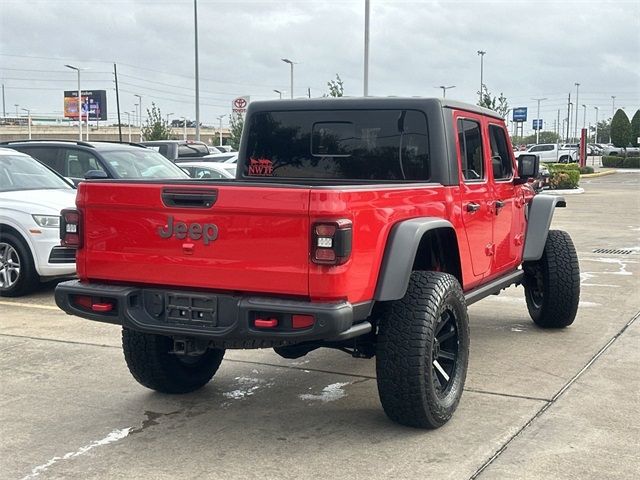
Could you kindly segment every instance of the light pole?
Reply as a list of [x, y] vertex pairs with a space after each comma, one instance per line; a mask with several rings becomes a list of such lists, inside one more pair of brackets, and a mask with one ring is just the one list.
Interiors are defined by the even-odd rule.
[[18, 108], [19, 110], [19, 104], [14, 104], [16, 111], [16, 117], [20, 116], [19, 115]]
[[198, 23], [197, 4], [197, 0], [194, 0], [194, 24], [195, 46], [195, 112], [196, 130], [195, 134], [196, 136], [195, 140], [198, 141], [200, 140], [200, 117], [199, 94], [199, 67], [198, 44]]
[[483, 60], [484, 56], [486, 53], [486, 51], [478, 50], [477, 53], [480, 57], [481, 59], [480, 80], [480, 82], [479, 101], [482, 102], [483, 88], [484, 83], [483, 82]]
[[27, 112], [28, 126], [28, 139], [30, 140], [32, 139], [31, 120], [30, 109], [21, 108], [23, 109], [20, 109], [26, 112]]
[[227, 115], [225, 114], [221, 115], [216, 118], [219, 120], [219, 144], [221, 147], [223, 143], [222, 136], [222, 119]]
[[279, 90], [275, 89], [273, 90], [274, 92], [279, 94], [279, 99], [282, 99], [282, 96], [283, 92]]
[[539, 144], [539, 134], [541, 126], [540, 111], [540, 105], [541, 101], [547, 100], [547, 98], [534, 98], [533, 100], [537, 101], [537, 119], [536, 140], [536, 144]]
[[595, 125], [595, 132], [594, 143], [598, 143], [598, 118], [599, 108], [598, 106], [594, 106], [595, 112], [596, 110]]
[[612, 102], [612, 117], [614, 116], [615, 112], [615, 100], [616, 96], [614, 95], [611, 96]]
[[[128, 140], [130, 144], [132, 142], [131, 133], [131, 126], [130, 113], [132, 113], [128, 111], [126, 112], [125, 112], [127, 116], [128, 132]], [[135, 115], [134, 113], [134, 117], [135, 119]]]
[[586, 104], [582, 104], [583, 110], [583, 129], [587, 128], [586, 127], [586, 114], [587, 106]]
[[438, 88], [442, 89], [443, 97], [443, 99], [446, 98], [446, 90], [449, 89], [455, 88], [457, 86], [438, 86], [440, 87], [435, 87], [433, 88]]
[[139, 101], [137, 105], [138, 105], [139, 111], [138, 121], [139, 125], [139, 140], [141, 143], [142, 139], [142, 96], [138, 94], [134, 94], [134, 96], [138, 98]]
[[579, 89], [580, 83], [576, 82], [575, 84], [576, 88], [576, 92], [575, 111], [575, 123], [574, 134], [577, 142], [578, 141], [578, 115], [579, 97]]
[[139, 120], [135, 118], [138, 117], [138, 103], [134, 103], [134, 126], [138, 125]]
[[78, 118], [79, 140], [82, 141], [82, 108], [81, 87], [81, 75], [80, 77], [81, 68], [77, 67], [67, 64], [65, 64], [65, 67], [77, 71], [77, 102]]
[[365, 0], [365, 18], [364, 41], [364, 71], [363, 90], [363, 94], [366, 98], [368, 95], [369, 73], [369, 35], [370, 13], [370, 0]]
[[139, 127], [142, 127], [142, 96], [138, 94], [134, 94], [134, 96], [138, 98], [139, 102], [135, 105], [137, 105], [139, 109], [138, 122], [139, 120]]
[[168, 125], [169, 121], [169, 117], [172, 115], [174, 115], [174, 113], [172, 112], [167, 114], [166, 115], [166, 122]]
[[283, 58], [282, 61], [286, 63], [290, 64], [290, 98], [292, 99], [294, 98], [293, 94], [294, 82], [293, 70], [295, 62], [285, 58]]

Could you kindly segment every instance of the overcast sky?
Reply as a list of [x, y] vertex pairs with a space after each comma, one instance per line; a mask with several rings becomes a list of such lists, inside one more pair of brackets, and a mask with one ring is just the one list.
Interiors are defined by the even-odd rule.
[[[535, 118], [535, 97], [546, 97], [540, 112], [550, 130], [558, 115], [566, 117], [568, 92], [575, 104], [575, 82], [579, 82], [579, 126], [584, 118], [582, 104], [587, 104], [587, 123], [595, 121], [595, 106], [599, 106], [600, 118], [611, 116], [612, 100], [631, 117], [640, 104], [640, 0], [629, 1], [419, 1], [371, 0], [370, 96], [441, 96], [439, 85], [457, 86], [446, 93], [449, 98], [475, 103], [480, 82], [480, 49], [487, 52], [484, 58], [484, 82], [493, 94], [505, 93], [511, 107], [529, 106], [529, 119]], [[0, 80], [5, 86], [6, 114], [15, 114], [15, 104], [39, 114], [62, 114], [63, 91], [76, 89], [76, 73], [64, 67], [65, 62], [88, 69], [82, 73], [82, 89], [107, 89], [109, 118], [116, 115], [112, 62], [118, 65], [122, 112], [134, 110], [135, 94], [142, 94], [145, 109], [154, 101], [165, 114], [195, 118], [193, 0], [0, 0]], [[340, 73], [348, 96], [363, 95], [364, 0], [284, 1], [232, 1], [198, 0], [201, 109], [201, 121], [217, 125], [216, 116], [229, 113], [232, 98], [249, 94], [252, 100], [278, 98], [273, 89], [289, 92], [289, 67], [280, 58], [295, 60], [294, 96], [320, 96], [328, 91], [326, 83]]]

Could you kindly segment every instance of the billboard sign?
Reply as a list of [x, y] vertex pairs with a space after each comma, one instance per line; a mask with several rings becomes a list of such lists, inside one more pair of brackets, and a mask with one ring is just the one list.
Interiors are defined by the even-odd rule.
[[527, 107], [519, 107], [513, 109], [513, 121], [516, 122], [526, 122], [527, 120]]
[[[82, 119], [86, 119], [88, 111], [89, 120], [107, 120], [107, 111], [106, 90], [82, 90], [81, 95]], [[77, 91], [64, 91], [64, 117], [78, 120], [78, 112]]]
[[542, 130], [543, 128], [543, 120], [541, 119], [533, 119], [533, 130]]
[[232, 102], [232, 110], [234, 114], [245, 115], [247, 107], [250, 101], [250, 97], [248, 96], [236, 97]]

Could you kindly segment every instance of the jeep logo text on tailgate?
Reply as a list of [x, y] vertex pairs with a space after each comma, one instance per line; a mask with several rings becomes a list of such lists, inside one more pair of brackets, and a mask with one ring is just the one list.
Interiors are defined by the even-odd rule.
[[215, 224], [209, 223], [202, 224], [196, 223], [187, 224], [179, 221], [174, 223], [174, 218], [170, 215], [167, 220], [167, 227], [158, 227], [157, 232], [161, 238], [169, 238], [175, 235], [175, 238], [180, 239], [184, 239], [188, 236], [191, 240], [198, 240], [202, 239], [205, 245], [217, 239], [218, 235], [218, 228]]

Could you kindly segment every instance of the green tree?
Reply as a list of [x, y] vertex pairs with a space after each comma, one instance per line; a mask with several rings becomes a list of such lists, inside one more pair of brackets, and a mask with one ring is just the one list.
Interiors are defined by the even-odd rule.
[[165, 140], [171, 138], [171, 129], [169, 123], [163, 117], [159, 108], [153, 102], [151, 108], [147, 108], [147, 119], [142, 128], [142, 138], [147, 141], [158, 140]]
[[[560, 136], [554, 132], [550, 131], [540, 131], [539, 138], [539, 143], [543, 144], [554, 143], [560, 140]], [[537, 135], [533, 134], [522, 138], [518, 140], [518, 143], [529, 144], [536, 143], [536, 136]]]
[[636, 147], [640, 147], [640, 109], [636, 111], [636, 112], [632, 118], [631, 123], [631, 144]]
[[329, 86], [329, 91], [328, 96], [333, 97], [343, 97], [344, 93], [344, 89], [343, 82], [338, 74], [336, 74], [336, 80], [330, 80], [327, 84], [328, 88]]
[[230, 121], [230, 136], [229, 143], [236, 151], [239, 147], [244, 124], [244, 118], [242, 114], [238, 113], [232, 113]]
[[482, 95], [481, 99], [478, 103], [479, 106], [487, 108], [497, 112], [505, 119], [509, 111], [509, 107], [507, 99], [501, 92], [499, 97], [492, 96], [488, 89], [486, 85], [482, 85]]
[[[611, 119], [606, 119], [598, 122], [597, 133], [597, 138], [595, 139], [595, 143], [605, 143], [609, 141], [611, 132]], [[595, 128], [593, 125], [591, 128], [595, 135]]]
[[611, 122], [611, 136], [612, 142], [616, 147], [623, 148], [628, 147], [631, 140], [631, 124], [624, 110], [618, 109], [614, 115]]

